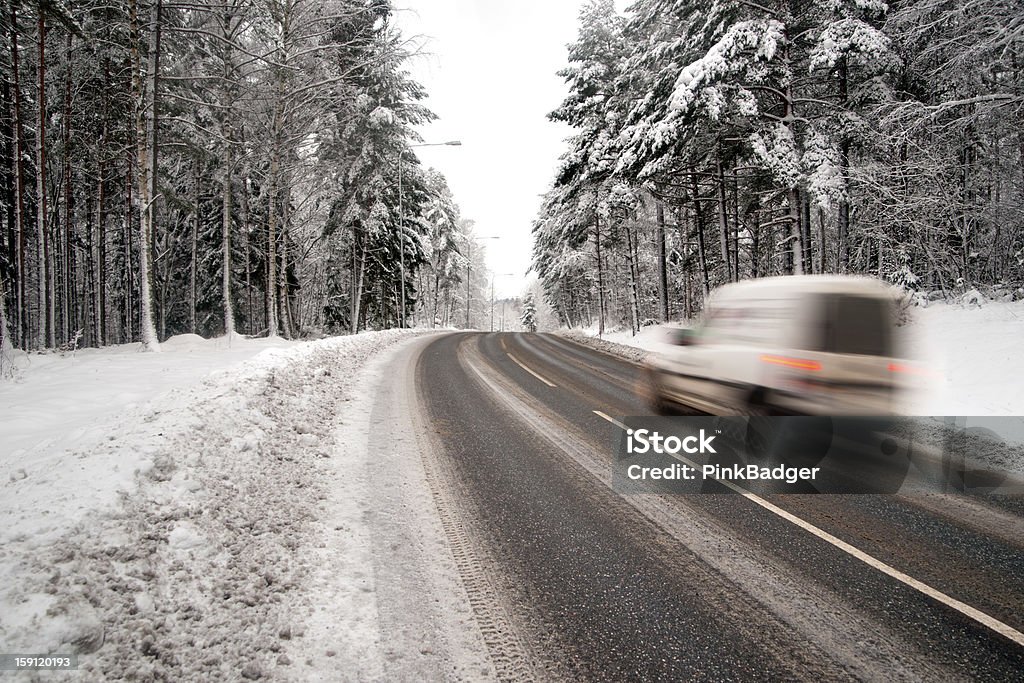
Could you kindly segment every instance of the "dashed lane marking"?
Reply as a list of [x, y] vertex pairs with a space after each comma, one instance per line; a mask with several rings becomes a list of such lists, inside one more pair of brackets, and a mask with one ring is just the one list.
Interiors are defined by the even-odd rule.
[[625, 424], [611, 417], [605, 413], [601, 411], [594, 410], [592, 412], [615, 425], [623, 430], [627, 430], [628, 428]]
[[507, 353], [508, 357], [519, 366], [544, 383], [550, 387], [555, 387], [556, 385], [527, 366], [510, 353]]
[[[799, 517], [781, 508], [759, 496], [729, 481], [715, 478], [715, 481], [743, 496], [752, 502], [821, 539], [866, 564], [917, 591], [951, 608], [1019, 645], [1024, 646], [1024, 634], [1005, 623], [916, 579]], [[623, 429], [627, 429], [626, 425], [599, 411], [592, 412]], [[700, 468], [699, 464], [683, 456], [672, 454], [674, 458], [694, 468]]]

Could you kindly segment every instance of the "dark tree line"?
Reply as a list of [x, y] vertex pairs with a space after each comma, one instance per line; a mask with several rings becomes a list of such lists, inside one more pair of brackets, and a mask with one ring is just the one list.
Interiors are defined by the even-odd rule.
[[[103, 345], [140, 340], [151, 348], [175, 333], [299, 336], [310, 332], [347, 331], [397, 325], [404, 300], [409, 319], [460, 320], [467, 235], [443, 177], [421, 167], [414, 153], [415, 126], [434, 117], [420, 103], [426, 92], [408, 74], [409, 44], [393, 26], [390, 0], [85, 0], [68, 5], [58, 0], [9, 1], [0, 10], [0, 320], [5, 342], [29, 351], [68, 344]], [[403, 175], [402, 198], [396, 180], [400, 163]]]
[[534, 264], [548, 299], [566, 324], [619, 323], [637, 328], [646, 321], [693, 315], [714, 286], [744, 278], [801, 273], [869, 273], [909, 289], [956, 291], [985, 284], [1010, 291], [1021, 287], [1024, 271], [1024, 9], [1016, 1], [878, 0], [786, 1], [782, 2], [638, 0], [620, 17], [610, 0], [591, 0], [581, 12], [579, 34], [562, 74], [570, 93], [550, 117], [576, 129], [534, 227]]

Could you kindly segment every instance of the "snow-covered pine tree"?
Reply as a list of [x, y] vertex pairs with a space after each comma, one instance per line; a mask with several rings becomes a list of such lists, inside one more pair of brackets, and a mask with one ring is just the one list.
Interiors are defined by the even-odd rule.
[[524, 298], [522, 306], [522, 312], [520, 318], [520, 323], [525, 331], [533, 333], [537, 331], [538, 326], [536, 305], [531, 291]]
[[445, 179], [439, 172], [430, 168], [425, 175], [426, 201], [422, 207], [421, 228], [424, 232], [423, 247], [426, 260], [420, 271], [420, 304], [421, 316], [431, 328], [436, 325], [448, 326], [452, 324], [459, 292], [464, 273], [464, 264], [459, 245], [466, 240], [460, 232], [459, 211]]

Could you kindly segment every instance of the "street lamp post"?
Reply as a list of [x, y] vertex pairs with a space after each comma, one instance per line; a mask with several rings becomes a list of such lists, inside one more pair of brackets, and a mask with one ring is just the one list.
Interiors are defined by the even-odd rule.
[[[399, 256], [400, 274], [400, 311], [399, 320], [401, 329], [406, 327], [405, 313], [406, 309], [406, 300], [405, 295], [406, 283], [404, 261], [404, 245], [405, 241], [404, 228], [403, 190], [402, 185], [402, 156], [404, 149], [399, 151], [398, 163], [399, 231], [400, 252]], [[456, 140], [439, 143], [423, 143], [407, 145], [407, 147], [450, 146], [461, 146], [461, 141]]]
[[486, 236], [476, 237], [468, 236], [467, 251], [466, 286], [467, 290], [466, 313], [466, 322], [465, 329], [469, 329], [471, 325], [470, 316], [471, 286], [470, 280], [471, 266], [471, 255], [473, 242], [478, 239], [490, 239], [495, 240], [501, 238], [498, 236]]
[[493, 332], [494, 330], [494, 282], [496, 276], [512, 276], [516, 274], [512, 273], [506, 273], [496, 274], [492, 273], [491, 286], [490, 325], [490, 331]]

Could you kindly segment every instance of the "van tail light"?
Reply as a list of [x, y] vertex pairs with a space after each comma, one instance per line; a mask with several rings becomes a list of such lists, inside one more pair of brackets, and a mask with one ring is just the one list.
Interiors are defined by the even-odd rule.
[[926, 367], [918, 366], [911, 364], [906, 364], [891, 362], [888, 365], [888, 370], [893, 373], [930, 377], [934, 377], [938, 374]]
[[821, 366], [820, 362], [813, 360], [771, 355], [761, 355], [760, 360], [765, 363], [783, 366], [789, 368], [808, 371], [821, 371]]

